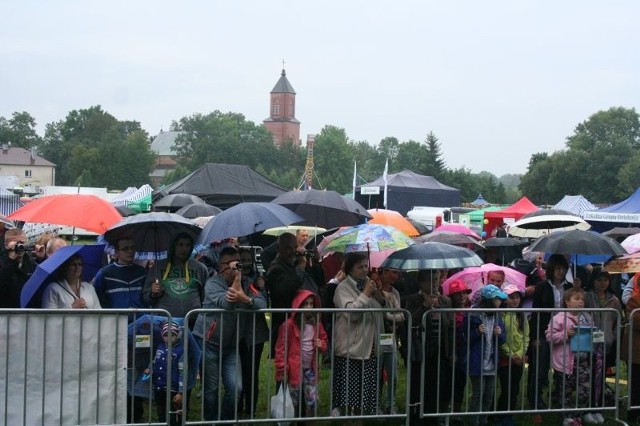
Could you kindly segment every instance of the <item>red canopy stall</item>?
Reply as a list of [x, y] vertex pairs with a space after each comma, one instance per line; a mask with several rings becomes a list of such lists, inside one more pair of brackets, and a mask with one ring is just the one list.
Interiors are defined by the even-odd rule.
[[494, 229], [500, 226], [506, 219], [510, 219], [516, 221], [526, 214], [527, 214], [540, 209], [535, 205], [526, 197], [523, 197], [512, 205], [501, 210], [493, 211], [486, 211], [484, 215], [485, 223], [483, 229], [487, 237], [491, 236]]

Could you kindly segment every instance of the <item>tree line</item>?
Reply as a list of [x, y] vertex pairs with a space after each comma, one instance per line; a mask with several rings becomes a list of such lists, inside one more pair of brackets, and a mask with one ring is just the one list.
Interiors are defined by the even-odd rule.
[[[358, 185], [374, 180], [381, 175], [388, 159], [389, 174], [406, 169], [434, 177], [444, 184], [460, 189], [462, 202], [471, 202], [480, 192], [489, 201], [495, 203], [511, 203], [524, 194], [537, 204], [554, 204], [566, 194], [582, 194], [595, 203], [611, 203], [626, 197], [640, 185], [639, 117], [635, 110], [619, 107], [598, 112], [576, 127], [573, 135], [567, 137], [566, 149], [551, 153], [535, 153], [531, 158], [525, 175], [506, 175], [499, 178], [488, 172], [473, 173], [466, 167], [455, 169], [447, 167], [442, 155], [442, 144], [433, 132], [427, 133], [423, 141], [400, 141], [394, 137], [386, 137], [376, 147], [365, 141], [350, 140], [345, 129], [327, 124], [316, 136], [314, 148], [314, 187], [331, 189], [345, 194], [352, 190], [354, 160], [357, 164]], [[36, 133], [36, 119], [26, 112], [16, 112], [9, 118], [0, 117], [0, 142], [29, 149], [36, 148], [39, 155], [57, 165], [57, 185], [103, 186], [114, 190], [148, 183], [156, 155], [149, 149], [152, 139], [137, 121], [120, 121], [99, 106], [69, 112], [65, 119], [46, 125], [43, 137]], [[207, 162], [245, 164], [286, 189], [298, 188], [301, 183], [307, 155], [305, 148], [298, 148], [290, 141], [279, 148], [274, 145], [272, 137], [263, 126], [248, 120], [240, 113], [216, 111], [206, 114], [196, 113], [172, 122], [170, 130], [181, 132], [174, 146], [178, 167], [166, 177], [166, 184], [184, 176]]]

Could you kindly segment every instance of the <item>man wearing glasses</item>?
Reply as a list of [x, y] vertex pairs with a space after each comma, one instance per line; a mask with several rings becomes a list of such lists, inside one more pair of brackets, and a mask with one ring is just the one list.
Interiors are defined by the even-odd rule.
[[143, 308], [141, 295], [143, 286], [145, 282], [147, 273], [144, 267], [139, 265], [134, 262], [136, 250], [133, 241], [129, 238], [120, 238], [115, 245], [115, 251], [116, 261], [100, 269], [96, 275], [94, 281], [94, 287], [103, 308], [123, 309], [132, 308]]

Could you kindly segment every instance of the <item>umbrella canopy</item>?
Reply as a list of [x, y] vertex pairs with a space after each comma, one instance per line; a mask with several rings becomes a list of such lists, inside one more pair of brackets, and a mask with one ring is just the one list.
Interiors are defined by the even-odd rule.
[[564, 254], [573, 254], [594, 255], [599, 254], [612, 256], [625, 254], [627, 253], [621, 245], [613, 239], [594, 232], [579, 230], [572, 230], [570, 231], [561, 231], [546, 235], [538, 239], [530, 246], [530, 250], [536, 252], [544, 252]]
[[165, 196], [159, 200], [153, 203], [154, 208], [172, 210], [170, 211], [175, 211], [185, 206], [192, 204], [206, 204], [206, 202], [201, 198], [195, 195], [184, 193], [179, 193], [175, 194], [170, 194]]
[[425, 225], [414, 219], [407, 217], [406, 216], [407, 221], [413, 225], [414, 227], [419, 233], [421, 235], [428, 234], [429, 230], [426, 225]]
[[624, 239], [632, 235], [640, 233], [640, 228], [636, 227], [615, 227], [601, 234], [617, 240]]
[[220, 208], [207, 204], [199, 203], [195, 203], [186, 205], [178, 209], [175, 213], [184, 217], [192, 219], [199, 217], [205, 217], [214, 216], [222, 212]]
[[621, 246], [629, 253], [635, 253], [639, 251], [640, 251], [640, 234], [635, 234], [629, 236], [622, 241]]
[[74, 245], [62, 247], [54, 252], [51, 256], [37, 266], [35, 271], [23, 286], [20, 299], [21, 307], [41, 308], [41, 297], [42, 293], [48, 284], [56, 280], [59, 268], [70, 258], [75, 254], [79, 254], [83, 260], [82, 276], [84, 281], [91, 281], [99, 269], [103, 266], [102, 262], [105, 245], [101, 244], [94, 245]]
[[453, 245], [459, 245], [475, 249], [484, 249], [484, 247], [474, 238], [468, 235], [447, 231], [442, 231], [420, 236], [414, 239], [416, 243], [437, 242]]
[[62, 194], [46, 196], [36, 199], [11, 214], [8, 219], [34, 223], [43, 223], [76, 227], [101, 234], [123, 218], [111, 203], [95, 195], [81, 194]]
[[137, 252], [152, 252], [157, 253], [168, 251], [174, 238], [181, 233], [185, 233], [191, 236], [195, 241], [201, 229], [191, 220], [176, 214], [160, 212], [152, 212], [150, 213], [143, 213], [128, 217], [124, 219], [119, 223], [111, 227], [104, 235], [106, 241], [113, 245], [121, 238], [127, 237], [133, 239]]
[[482, 260], [472, 251], [465, 248], [438, 242], [428, 242], [426, 243], [416, 244], [401, 250], [395, 252], [388, 256], [381, 266], [394, 269], [405, 270], [448, 269], [454, 269], [482, 265]]
[[346, 197], [334, 191], [324, 191], [311, 189], [303, 191], [292, 191], [282, 194], [273, 200], [272, 203], [281, 205], [286, 207], [298, 214], [304, 218], [299, 224], [303, 225], [320, 226], [328, 229], [343, 226], [348, 226], [360, 224], [366, 219], [371, 219], [371, 216], [364, 207], [354, 200]]
[[126, 217], [137, 214], [137, 212], [127, 206], [123, 205], [117, 205], [119, 206], [115, 206], [115, 208], [122, 217]]
[[494, 247], [515, 247], [521, 245], [525, 245], [529, 242], [518, 239], [505, 237], [493, 237], [485, 240], [482, 244], [485, 248]]
[[324, 251], [335, 251], [344, 253], [355, 252], [366, 252], [381, 251], [391, 249], [402, 249], [414, 244], [413, 240], [400, 231], [393, 227], [373, 224], [364, 224], [343, 229], [337, 232], [327, 244], [323, 246], [324, 240], [317, 249]]
[[505, 283], [513, 284], [517, 286], [520, 291], [525, 292], [527, 276], [514, 269], [489, 263], [477, 267], [471, 267], [450, 276], [442, 285], [444, 294], [448, 294], [449, 285], [456, 280], [460, 280], [466, 283], [468, 287], [472, 290], [472, 294], [487, 284], [489, 273], [493, 271], [500, 271], [504, 273], [505, 277]]
[[0, 214], [0, 223], [4, 225], [6, 229], [14, 228], [15, 226], [15, 225], [12, 221], [7, 219], [6, 216]]
[[221, 241], [227, 238], [234, 237], [240, 237], [267, 230], [267, 229], [282, 226], [286, 226], [304, 221], [302, 217], [283, 206], [277, 204], [264, 202], [252, 202], [247, 203], [241, 203], [226, 210], [214, 217], [204, 228], [197, 243], [206, 245], [214, 241]]
[[396, 211], [383, 209], [372, 209], [367, 212], [373, 217], [367, 222], [370, 224], [377, 224], [395, 227], [404, 233], [409, 236], [416, 236], [420, 235], [419, 231], [404, 217]]
[[640, 252], [614, 257], [608, 260], [604, 265], [603, 270], [610, 273], [636, 273], [640, 272]]
[[272, 228], [268, 229], [263, 232], [263, 235], [274, 236], [278, 236], [284, 233], [288, 232], [294, 234], [299, 230], [305, 230], [309, 232], [310, 236], [316, 236], [322, 234], [328, 230], [324, 228], [312, 226], [300, 225], [292, 225], [290, 226], [284, 226]]
[[477, 240], [481, 240], [481, 236], [466, 226], [458, 224], [446, 224], [436, 228], [432, 233], [443, 232], [453, 232], [462, 234], [470, 236], [477, 239]]
[[523, 238], [537, 238], [550, 233], [558, 231], [581, 230], [585, 231], [591, 228], [591, 225], [573, 213], [564, 210], [556, 209], [548, 209], [544, 210], [539, 210], [523, 215], [520, 219], [510, 226], [508, 231], [511, 235]]

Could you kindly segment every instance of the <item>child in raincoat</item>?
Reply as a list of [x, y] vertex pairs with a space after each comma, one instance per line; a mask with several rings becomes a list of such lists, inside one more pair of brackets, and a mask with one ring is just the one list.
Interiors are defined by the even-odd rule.
[[[317, 362], [319, 353], [327, 350], [327, 335], [319, 317], [319, 313], [309, 312], [302, 312], [297, 315], [294, 311], [280, 327], [276, 344], [275, 357], [276, 381], [286, 383], [291, 394], [296, 413], [306, 416], [308, 411], [312, 410], [316, 407], [317, 401], [316, 383], [319, 372]], [[319, 297], [310, 290], [298, 290], [291, 305], [293, 309], [308, 309], [321, 307]], [[301, 402], [305, 404], [306, 410], [301, 409]]]

